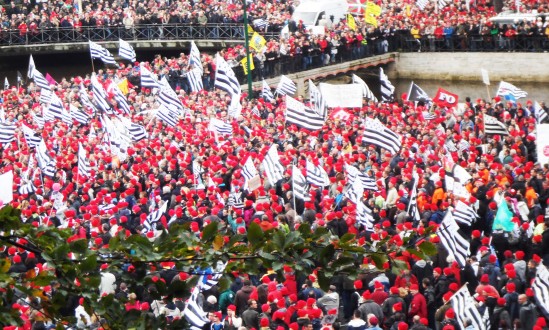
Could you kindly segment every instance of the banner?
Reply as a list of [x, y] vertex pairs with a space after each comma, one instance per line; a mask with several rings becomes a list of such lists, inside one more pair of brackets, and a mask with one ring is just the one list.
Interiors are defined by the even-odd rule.
[[266, 42], [265, 38], [258, 33], [256, 32], [254, 32], [250, 40], [249, 46], [259, 52], [264, 48], [267, 42]]
[[349, 84], [337, 85], [324, 83], [320, 83], [318, 87], [326, 100], [327, 104], [329, 108], [336, 107], [349, 108], [362, 107], [363, 94], [362, 87], [358, 84]]
[[537, 159], [541, 166], [549, 163], [549, 124], [539, 124], [536, 129], [537, 135], [536, 143], [537, 153]]
[[483, 83], [486, 85], [490, 85], [489, 73], [488, 72], [486, 69], [481, 69], [481, 74]]
[[11, 202], [13, 199], [13, 173], [10, 169], [10, 171], [0, 175], [0, 207]]
[[450, 92], [441, 88], [439, 88], [433, 100], [434, 103], [441, 107], [454, 107], [458, 105], [458, 95]]

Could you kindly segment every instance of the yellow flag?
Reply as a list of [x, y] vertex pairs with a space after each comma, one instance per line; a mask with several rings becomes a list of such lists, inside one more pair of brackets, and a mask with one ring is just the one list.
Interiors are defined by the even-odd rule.
[[[244, 74], [248, 75], [247, 66], [247, 58], [245, 57], [241, 60], [241, 64], [243, 68]], [[250, 70], [252, 70], [253, 71], [255, 69], [253, 59], [252, 54], [249, 55], [250, 63]]]
[[378, 25], [377, 18], [371, 15], [365, 15], [364, 19], [367, 24], [370, 24], [377, 28]]
[[357, 26], [356, 27], [356, 22], [354, 18], [351, 14], [347, 14], [347, 24], [350, 29], [354, 31], [356, 30]]
[[128, 82], [126, 78], [117, 84], [121, 92], [125, 95], [127, 95], [129, 91]]
[[411, 7], [412, 6], [408, 5], [406, 7], [406, 16], [409, 17], [411, 16]]
[[372, 2], [367, 2], [366, 5], [366, 13], [374, 16], [377, 17], [381, 15], [381, 7]]
[[255, 32], [253, 28], [249, 23], [247, 27], [248, 29], [248, 34], [250, 35], [254, 33]]
[[266, 44], [267, 43], [264, 37], [258, 33], [256, 32], [254, 32], [250, 40], [250, 41], [249, 45], [258, 52], [261, 51]]

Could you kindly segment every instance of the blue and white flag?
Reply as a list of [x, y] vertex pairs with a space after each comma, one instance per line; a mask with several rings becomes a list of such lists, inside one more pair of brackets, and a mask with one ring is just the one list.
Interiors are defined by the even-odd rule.
[[380, 87], [381, 91], [382, 101], [386, 102], [388, 101], [392, 101], [394, 97], [394, 94], [395, 88], [389, 80], [386, 74], [384, 73], [383, 68], [380, 67]]
[[527, 97], [528, 93], [509, 83], [504, 81], [501, 81], [498, 89], [496, 93], [496, 95], [503, 96], [506, 100], [514, 102], [518, 99], [521, 98]]
[[92, 59], [100, 59], [102, 60], [104, 64], [109, 64], [117, 66], [117, 64], [112, 55], [107, 49], [96, 43], [89, 40], [90, 55]]
[[270, 102], [274, 101], [274, 99], [275, 99], [271, 89], [264, 79], [262, 83], [262, 89], [261, 96], [265, 101]]
[[119, 39], [119, 56], [127, 60], [134, 62], [136, 61], [136, 53], [132, 46], [127, 42], [121, 39]]
[[15, 141], [15, 131], [16, 127], [14, 124], [4, 123], [0, 123], [0, 144], [6, 144]]
[[209, 130], [212, 131], [217, 134], [222, 135], [231, 135], [233, 134], [233, 130], [232, 125], [216, 118], [210, 118]]
[[291, 96], [295, 94], [297, 91], [297, 87], [295, 83], [290, 79], [284, 75], [281, 75], [280, 80], [275, 92], [279, 95], [287, 95]]
[[143, 63], [142, 64], [141, 62], [140, 67], [141, 86], [147, 88], [160, 88], [160, 84], [154, 74], [148, 69], [147, 69]]
[[42, 139], [29, 127], [22, 123], [21, 127], [27, 144], [29, 148], [33, 148], [37, 147], [40, 143]]
[[217, 54], [216, 59], [216, 68], [215, 81], [214, 86], [219, 89], [223, 90], [232, 95], [241, 95], [241, 89], [240, 84], [234, 73], [234, 72], [224, 58]]

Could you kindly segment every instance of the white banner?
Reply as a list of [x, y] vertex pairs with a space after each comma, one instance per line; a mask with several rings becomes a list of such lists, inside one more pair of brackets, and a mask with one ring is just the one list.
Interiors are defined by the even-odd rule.
[[537, 136], [536, 143], [537, 141], [537, 159], [541, 166], [549, 163], [549, 124], [538, 124], [536, 128]]
[[363, 93], [361, 84], [348, 84], [336, 85], [332, 84], [320, 83], [319, 88], [323, 96], [326, 100], [329, 108], [336, 107], [351, 108], [362, 107]]
[[0, 207], [11, 202], [13, 199], [13, 173], [10, 169], [10, 171], [0, 175]]
[[490, 85], [490, 83], [489, 74], [487, 70], [483, 69], [481, 69], [481, 74], [483, 83], [486, 85]]

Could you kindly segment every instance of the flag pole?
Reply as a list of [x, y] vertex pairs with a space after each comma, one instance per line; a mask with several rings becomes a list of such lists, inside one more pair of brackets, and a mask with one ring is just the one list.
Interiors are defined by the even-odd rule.
[[297, 216], [297, 209], [296, 205], [295, 190], [294, 173], [294, 172], [296, 169], [296, 168], [292, 161], [292, 190], [293, 206], [295, 215]]
[[491, 98], [488, 85], [485, 84], [488, 98], [488, 100], [491, 100]]

